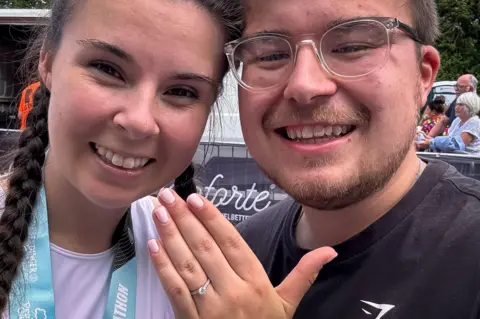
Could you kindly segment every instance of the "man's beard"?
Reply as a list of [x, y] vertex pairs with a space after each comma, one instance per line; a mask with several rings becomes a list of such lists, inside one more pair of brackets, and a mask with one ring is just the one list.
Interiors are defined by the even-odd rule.
[[[264, 167], [260, 167], [263, 172], [278, 186], [291, 196], [302, 204], [320, 210], [334, 210], [344, 208], [361, 201], [372, 195], [385, 187], [400, 167], [411, 148], [416, 134], [416, 128], [417, 114], [415, 114], [404, 137], [389, 145], [389, 149], [384, 152], [380, 155], [360, 158], [357, 174], [347, 175], [342, 179], [333, 181], [325, 180], [311, 181], [307, 182], [299, 180], [287, 180], [282, 178], [285, 174], [289, 167], [283, 167], [279, 170], [275, 172], [275, 176], [269, 173]], [[328, 168], [328, 165], [332, 165], [340, 159], [333, 157], [307, 161], [305, 168], [311, 168], [313, 174], [316, 167], [321, 167]], [[421, 103], [420, 91], [415, 96], [416, 102]]]

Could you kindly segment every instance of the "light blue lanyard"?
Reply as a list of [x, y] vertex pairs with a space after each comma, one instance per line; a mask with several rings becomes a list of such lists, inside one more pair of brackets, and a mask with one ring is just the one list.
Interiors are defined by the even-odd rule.
[[[21, 268], [21, 272], [15, 282], [10, 296], [9, 315], [10, 319], [55, 319], [55, 308], [48, 224], [48, 219], [45, 190], [42, 184], [37, 202], [34, 208], [32, 222], [29, 228], [29, 232], [25, 247], [25, 255]], [[114, 261], [112, 267], [110, 279], [110, 285], [104, 319], [135, 319], [137, 271], [135, 252], [135, 246], [130, 212], [128, 212], [123, 227], [117, 230], [120, 238], [114, 248]]]

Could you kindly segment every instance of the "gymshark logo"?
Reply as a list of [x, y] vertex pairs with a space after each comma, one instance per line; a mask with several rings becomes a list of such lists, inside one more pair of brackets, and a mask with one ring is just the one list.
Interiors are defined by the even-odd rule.
[[[381, 310], [381, 311], [377, 316], [375, 319], [380, 319], [392, 309], [396, 306], [385, 304], [378, 304], [371, 302], [361, 300], [361, 302], [365, 303], [366, 304], [377, 309]], [[362, 308], [362, 309], [366, 315], [372, 315], [372, 313]]]

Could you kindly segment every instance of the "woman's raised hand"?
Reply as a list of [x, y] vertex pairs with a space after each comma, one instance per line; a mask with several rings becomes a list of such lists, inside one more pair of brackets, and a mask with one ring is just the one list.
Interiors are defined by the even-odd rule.
[[214, 205], [200, 195], [193, 194], [188, 197], [187, 202], [183, 201], [175, 192], [169, 189], [163, 189], [159, 194], [160, 205], [154, 209], [154, 218], [161, 240], [154, 239], [149, 242], [151, 257], [163, 286], [172, 304], [177, 319], [196, 318], [212, 319], [237, 318], [292, 318], [298, 305], [324, 265], [336, 257], [336, 252], [330, 247], [319, 248], [305, 255], [298, 264], [279, 286], [274, 288], [259, 261], [232, 224], [226, 220]]

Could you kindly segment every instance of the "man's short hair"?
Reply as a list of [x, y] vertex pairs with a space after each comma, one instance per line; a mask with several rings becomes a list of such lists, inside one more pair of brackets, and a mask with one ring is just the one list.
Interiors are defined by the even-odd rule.
[[435, 0], [407, 0], [412, 18], [412, 26], [417, 30], [417, 35], [422, 42], [427, 45], [434, 45], [434, 44], [440, 33], [439, 28], [439, 23], [437, 7]]
[[473, 92], [476, 92], [477, 90], [478, 85], [478, 81], [476, 77], [473, 75], [471, 75], [470, 78], [470, 85], [473, 89]]

